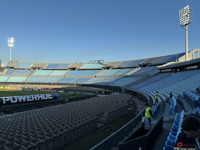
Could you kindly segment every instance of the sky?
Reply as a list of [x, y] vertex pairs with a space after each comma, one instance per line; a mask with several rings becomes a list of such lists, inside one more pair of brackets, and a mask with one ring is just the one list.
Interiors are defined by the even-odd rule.
[[7, 41], [8, 37], [14, 37], [15, 41], [12, 50], [12, 60], [16, 60], [20, 63], [69, 63], [82, 62], [86, 63], [92, 60], [103, 60], [106, 62], [119, 61], [134, 60], [167, 55], [185, 52], [185, 29], [180, 27], [179, 18], [179, 10], [189, 4], [192, 9], [192, 22], [189, 26], [189, 51], [200, 48], [200, 0], [0, 0], [0, 58], [5, 66], [8, 63], [10, 52]]

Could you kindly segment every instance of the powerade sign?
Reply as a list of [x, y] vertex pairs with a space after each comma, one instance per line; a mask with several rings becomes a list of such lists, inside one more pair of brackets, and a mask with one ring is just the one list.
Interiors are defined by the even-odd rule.
[[53, 100], [59, 100], [59, 94], [57, 93], [53, 93], [51, 94], [46, 94], [30, 95], [19, 96], [5, 97], [0, 97], [0, 105], [18, 104], [21, 103], [36, 102], [40, 101]]

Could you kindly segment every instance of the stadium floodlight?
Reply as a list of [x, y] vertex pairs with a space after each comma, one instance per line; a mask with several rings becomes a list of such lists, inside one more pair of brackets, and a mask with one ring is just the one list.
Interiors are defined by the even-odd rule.
[[189, 6], [190, 5], [188, 5], [183, 8], [184, 9], [179, 10], [179, 14], [180, 22], [181, 27], [184, 27], [185, 25], [186, 37], [186, 46], [185, 44], [186, 50], [185, 59], [187, 62], [188, 58], [188, 24], [192, 23], [191, 22], [190, 19], [191, 21], [191, 10]]
[[10, 62], [11, 60], [11, 48], [14, 47], [14, 38], [13, 37], [9, 37], [8, 40], [8, 47], [10, 47]]

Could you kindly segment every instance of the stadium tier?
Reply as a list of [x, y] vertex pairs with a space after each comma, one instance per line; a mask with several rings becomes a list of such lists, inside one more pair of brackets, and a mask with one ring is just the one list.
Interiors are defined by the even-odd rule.
[[49, 74], [53, 71], [51, 70], [38, 70], [34, 72], [33, 75], [42, 76], [46, 76], [51, 75]]
[[14, 70], [16, 71], [12, 74], [15, 75], [24, 75], [28, 76], [32, 71], [33, 70]]
[[76, 79], [74, 78], [63, 78], [57, 83], [74, 83], [72, 82]]
[[48, 77], [44, 79], [43, 82], [46, 83], [56, 83], [62, 78], [52, 77]]
[[71, 64], [49, 64], [44, 68], [47, 69], [64, 69], [69, 68], [67, 67]]
[[31, 64], [19, 64], [14, 68], [30, 68], [31, 66]]
[[101, 69], [104, 65], [105, 64], [85, 64], [79, 68], [82, 69], [97, 69], [97, 68]]
[[120, 76], [124, 75], [134, 69], [129, 69], [131, 68], [127, 69], [117, 69], [105, 70], [98, 76]]
[[24, 82], [26, 79], [26, 77], [21, 77], [15, 76], [11, 76], [8, 80], [7, 82]]
[[0, 76], [0, 82], [6, 82], [6, 81], [8, 78], [8, 76]]
[[157, 67], [155, 66], [151, 66], [153, 67], [143, 67], [132, 73], [132, 75], [139, 75], [141, 76], [146, 75], [150, 75], [152, 73], [158, 72]]
[[73, 70], [67, 75], [70, 76], [81, 76], [87, 71], [83, 70], [77, 70], [73, 71]]
[[5, 73], [3, 74], [6, 75], [10, 75], [15, 71], [12, 69], [7, 69]]
[[100, 70], [88, 70], [82, 75], [85, 76], [93, 76], [100, 72]]
[[26, 82], [30, 83], [28, 82], [40, 83], [41, 82], [42, 83], [44, 81], [45, 77], [29, 77], [26, 81]]
[[146, 59], [143, 59], [139, 60], [125, 61], [122, 62], [117, 66], [118, 68], [123, 67], [136, 67], [137, 66], [145, 60]]
[[124, 86], [129, 84], [140, 79], [140, 77], [123, 77], [125, 78], [120, 78], [120, 79], [115, 81], [111, 83], [111, 85], [116, 86]]
[[120, 78], [93, 78], [89, 80], [84, 83], [85, 84], [91, 84], [104, 85], [110, 85], [110, 84]]
[[52, 72], [51, 75], [52, 76], [63, 76], [64, 75], [69, 71], [65, 70], [56, 70]]

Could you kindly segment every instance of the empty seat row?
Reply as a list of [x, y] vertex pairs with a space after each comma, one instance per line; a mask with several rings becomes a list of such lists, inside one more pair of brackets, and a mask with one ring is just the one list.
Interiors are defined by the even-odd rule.
[[96, 127], [96, 123], [98, 118], [102, 116], [104, 113], [108, 114], [116, 110], [128, 105], [128, 101], [131, 96], [123, 94], [124, 95], [115, 95], [107, 97], [93, 98], [76, 102], [59, 105], [32, 110], [24, 112], [17, 113], [9, 115], [5, 115], [0, 117], [0, 149], [30, 149], [35, 146], [37, 146], [46, 141], [52, 140], [61, 136], [66, 135], [65, 137], [69, 137], [68, 140], [75, 138], [85, 132], [90, 131]]
[[184, 110], [182, 110], [181, 113], [176, 113], [175, 118], [175, 119], [172, 126], [166, 141], [165, 143], [165, 147], [164, 145], [163, 150], [174, 150], [174, 145], [176, 142], [178, 138], [179, 133], [180, 133], [182, 128], [181, 127], [182, 122], [184, 117]]
[[196, 107], [199, 107], [199, 100], [200, 100], [199, 96], [189, 91], [185, 91], [183, 94], [184, 98], [188, 99], [192, 101]]

